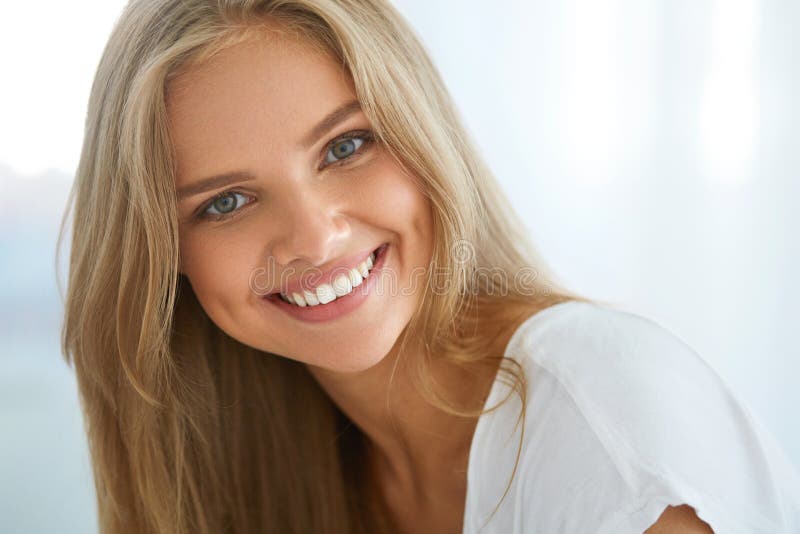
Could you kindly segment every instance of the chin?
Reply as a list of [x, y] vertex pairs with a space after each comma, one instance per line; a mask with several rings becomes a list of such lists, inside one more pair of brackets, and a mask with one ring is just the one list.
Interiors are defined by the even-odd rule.
[[330, 372], [344, 374], [354, 374], [366, 371], [380, 363], [385, 356], [376, 358], [372, 355], [361, 358], [355, 357], [351, 354], [341, 359], [337, 359], [331, 354], [327, 354], [322, 358], [312, 361], [307, 360], [303, 361], [305, 365]]
[[[307, 364], [332, 372], [349, 374], [367, 371], [379, 364], [390, 354], [397, 338], [386, 340], [369, 339], [357, 344], [348, 344], [341, 346], [320, 348], [312, 353], [318, 357], [311, 359], [307, 357], [300, 359]], [[305, 355], [309, 353], [304, 351]]]

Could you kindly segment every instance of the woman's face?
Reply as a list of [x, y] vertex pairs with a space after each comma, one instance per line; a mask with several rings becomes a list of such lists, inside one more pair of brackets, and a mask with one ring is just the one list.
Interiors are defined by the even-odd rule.
[[[232, 46], [202, 64], [185, 70], [169, 85], [167, 94], [169, 127], [177, 161], [177, 180], [181, 272], [186, 276], [206, 313], [226, 334], [250, 346], [333, 371], [353, 372], [368, 369], [387, 355], [417, 308], [433, 247], [432, 207], [413, 177], [407, 174], [380, 145], [369, 141], [370, 122], [357, 106], [345, 107], [356, 99], [352, 83], [338, 63], [290, 38], [272, 35]], [[301, 296], [292, 304], [281, 299], [280, 290]], [[346, 110], [331, 122], [322, 120], [344, 105]], [[378, 249], [378, 255], [370, 272], [368, 256]], [[209, 177], [228, 176], [207, 183]]]

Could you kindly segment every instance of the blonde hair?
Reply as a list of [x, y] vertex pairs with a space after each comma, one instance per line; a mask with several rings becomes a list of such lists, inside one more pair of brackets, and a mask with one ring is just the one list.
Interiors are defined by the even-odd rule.
[[[428, 358], [443, 358], [466, 369], [500, 363], [497, 378], [508, 382], [523, 401], [519, 421], [525, 422], [525, 378], [520, 365], [498, 353], [498, 333], [509, 332], [534, 312], [566, 300], [587, 300], [560, 288], [528, 241], [523, 228], [467, 134], [438, 73], [413, 31], [387, 0], [133, 0], [126, 6], [105, 48], [91, 90], [82, 153], [61, 231], [71, 210], [74, 216], [61, 351], [76, 372], [92, 460], [101, 533], [393, 532], [384, 504], [360, 458], [365, 453], [366, 438], [324, 393], [301, 363], [251, 348], [226, 335], [207, 317], [179, 269], [173, 156], [166, 119], [165, 89], [177, 73], [273, 22], [338, 60], [347, 68], [364, 111], [379, 139], [397, 161], [419, 180], [433, 207], [435, 248], [421, 306], [401, 336], [401, 348], [411, 338], [424, 340], [425, 357], [413, 362], [415, 386], [428, 401], [454, 416], [475, 417], [498, 408], [510, 397], [485, 411], [456, 406], [429, 380]], [[526, 268], [536, 273], [527, 288], [507, 284], [508, 277]]]

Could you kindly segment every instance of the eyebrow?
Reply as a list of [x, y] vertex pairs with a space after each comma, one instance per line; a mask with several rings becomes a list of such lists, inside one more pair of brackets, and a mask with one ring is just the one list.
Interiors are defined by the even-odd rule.
[[[243, 171], [235, 171], [205, 178], [181, 187], [177, 191], [177, 201], [179, 202], [185, 199], [205, 192], [223, 187], [233, 182], [253, 180], [257, 177], [251, 173]], [[353, 114], [361, 110], [361, 106], [359, 100], [352, 100], [339, 106], [322, 119], [319, 123], [312, 128], [301, 141], [302, 148], [308, 148], [323, 135], [332, 129], [338, 124]]]
[[311, 130], [304, 138], [301, 143], [304, 148], [308, 148], [323, 135], [354, 113], [361, 110], [361, 106], [359, 100], [352, 100], [341, 105], [335, 109], [324, 118], [315, 126]]
[[205, 178], [194, 183], [179, 188], [177, 192], [177, 201], [179, 202], [187, 198], [228, 185], [228, 184], [240, 181], [250, 181], [256, 178], [253, 174], [242, 171], [237, 171]]

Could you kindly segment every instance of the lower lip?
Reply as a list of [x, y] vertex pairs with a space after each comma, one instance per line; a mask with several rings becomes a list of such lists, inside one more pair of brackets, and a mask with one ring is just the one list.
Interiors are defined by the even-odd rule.
[[276, 293], [263, 298], [267, 303], [275, 306], [294, 318], [305, 322], [324, 322], [333, 320], [343, 316], [357, 309], [373, 292], [376, 280], [383, 270], [385, 259], [389, 249], [389, 244], [380, 246], [373, 266], [370, 271], [368, 277], [348, 294], [326, 304], [302, 307], [286, 302]]

